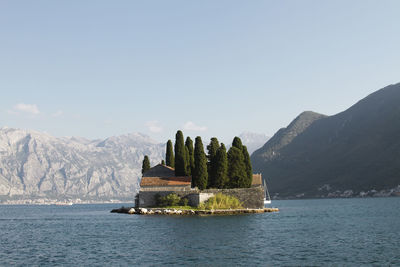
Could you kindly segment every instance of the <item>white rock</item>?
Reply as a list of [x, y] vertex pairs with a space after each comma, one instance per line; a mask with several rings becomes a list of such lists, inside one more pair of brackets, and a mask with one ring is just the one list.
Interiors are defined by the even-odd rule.
[[139, 210], [140, 214], [147, 214], [148, 210], [145, 208], [140, 208]]
[[137, 211], [133, 208], [131, 208], [128, 212], [128, 214], [133, 214]]
[[166, 211], [165, 209], [165, 213], [171, 215], [171, 214], [175, 214], [174, 210], [167, 209]]

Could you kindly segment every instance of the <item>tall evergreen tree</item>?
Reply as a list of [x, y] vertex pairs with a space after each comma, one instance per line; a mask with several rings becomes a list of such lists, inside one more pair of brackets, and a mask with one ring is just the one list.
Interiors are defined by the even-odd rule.
[[215, 183], [215, 187], [220, 189], [221, 188], [226, 188], [229, 186], [228, 181], [229, 183], [228, 174], [228, 163], [226, 150], [225, 146], [222, 142], [221, 144], [222, 145], [218, 148], [215, 159], [216, 159], [215, 178], [216, 176]]
[[174, 168], [175, 164], [175, 162], [173, 150], [172, 141], [170, 140], [168, 140], [166, 148], [166, 165], [170, 167]]
[[232, 147], [235, 147], [242, 151], [243, 157], [243, 161], [244, 171], [246, 174], [246, 178], [244, 183], [239, 185], [241, 187], [251, 187], [252, 179], [252, 168], [250, 160], [250, 156], [248, 152], [247, 147], [243, 145], [241, 139], [238, 137], [233, 138]]
[[241, 139], [238, 137], [234, 137], [232, 144], [232, 146], [237, 148], [242, 151], [243, 149], [243, 145]]
[[249, 154], [246, 146], [243, 146], [243, 150], [242, 151], [244, 159], [244, 163], [247, 176], [246, 183], [246, 187], [251, 187], [253, 175], [252, 171], [252, 167], [250, 159], [250, 155]]
[[186, 155], [186, 151], [184, 143], [184, 139], [182, 131], [178, 130], [176, 134], [175, 147], [175, 175], [178, 176], [185, 176], [187, 175], [186, 171], [187, 171]]
[[194, 151], [193, 142], [191, 138], [189, 137], [187, 137], [185, 142], [185, 146], [187, 147], [189, 153], [188, 166], [188, 175], [191, 175], [194, 168]]
[[148, 170], [150, 169], [150, 163], [149, 159], [147, 155], [145, 155], [142, 163], [142, 174], [143, 174]]
[[229, 149], [228, 154], [228, 167], [229, 187], [232, 188], [242, 188], [246, 187], [247, 182], [246, 184], [247, 177], [246, 168], [244, 164], [244, 159], [242, 150], [234, 146], [233, 146]]
[[193, 187], [197, 186], [198, 188], [202, 190], [206, 188], [208, 179], [207, 165], [207, 161], [206, 156], [204, 151], [204, 147], [202, 142], [201, 137], [197, 136], [195, 140], [194, 157], [194, 167], [195, 165], [192, 175], [192, 185]]
[[185, 171], [186, 175], [190, 176], [191, 175], [190, 162], [190, 157], [189, 150], [187, 146], [185, 146]]
[[207, 163], [209, 179], [208, 180], [208, 188], [215, 188], [216, 186], [216, 178], [217, 180], [216, 173], [216, 164], [217, 166], [216, 157], [217, 151], [219, 147], [219, 143], [217, 138], [213, 137], [210, 143], [207, 147], [208, 153], [207, 159], [208, 157], [208, 165]]

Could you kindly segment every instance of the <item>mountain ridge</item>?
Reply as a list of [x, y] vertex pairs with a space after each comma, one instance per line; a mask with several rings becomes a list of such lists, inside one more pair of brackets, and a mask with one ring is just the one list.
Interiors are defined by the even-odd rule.
[[255, 170], [263, 173], [268, 179], [272, 193], [285, 197], [293, 197], [297, 196], [312, 197], [343, 196], [344, 192], [349, 191], [348, 195], [357, 196], [373, 190], [390, 190], [397, 187], [400, 183], [400, 122], [400, 84], [394, 84], [381, 89], [362, 99], [343, 112], [316, 120], [294, 138], [286, 145], [277, 149], [278, 156], [268, 158], [268, 150], [274, 137], [252, 155], [253, 166]]
[[160, 162], [163, 157], [165, 145], [156, 142], [144, 134], [136, 133], [113, 137], [102, 140], [91, 140], [83, 138], [70, 137], [63, 137], [59, 138], [32, 130], [25, 130], [3, 127], [0, 131], [0, 200], [45, 198], [54, 199], [73, 199], [108, 200], [116, 198], [123, 199], [133, 199], [141, 176], [141, 163], [144, 154], [149, 155], [154, 165]]
[[249, 154], [251, 154], [266, 142], [269, 138], [266, 134], [250, 132], [248, 131], [244, 131], [246, 132], [243, 132], [238, 136], [241, 140], [244, 146], [246, 144]]
[[310, 125], [315, 121], [322, 118], [327, 116], [325, 115], [310, 111], [304, 111], [299, 115], [286, 127], [279, 129], [275, 135], [262, 147], [258, 149], [253, 154], [258, 155], [259, 153], [263, 153], [263, 157], [276, 157], [275, 151], [281, 149], [292, 141], [297, 135], [301, 133]]

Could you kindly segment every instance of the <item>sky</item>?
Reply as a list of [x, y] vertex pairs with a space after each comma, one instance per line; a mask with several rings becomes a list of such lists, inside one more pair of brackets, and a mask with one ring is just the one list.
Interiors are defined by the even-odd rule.
[[273, 135], [279, 128], [287, 126], [301, 111], [310, 110], [329, 115], [343, 111], [367, 95], [387, 85], [400, 82], [400, 0], [370, 1], [366, 0], [340, 1], [267, 1], [206, 0], [202, 1], [173, 0], [165, 1], [89, 1], [28, 1], [0, 0], [0, 126], [37, 130], [57, 136], [78, 136], [94, 139], [135, 132], [144, 133], [161, 142], [174, 138], [176, 130], [181, 129], [187, 135], [194, 137], [199, 135], [206, 139], [215, 136], [227, 143], [244, 131]]

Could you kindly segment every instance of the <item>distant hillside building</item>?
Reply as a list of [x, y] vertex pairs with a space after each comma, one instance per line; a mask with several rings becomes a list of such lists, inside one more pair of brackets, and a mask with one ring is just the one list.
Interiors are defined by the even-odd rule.
[[264, 189], [262, 186], [262, 179], [261, 174], [254, 174], [251, 188], [221, 189], [212, 189], [200, 190], [197, 188], [192, 188], [191, 185], [192, 176], [187, 176], [175, 177], [175, 170], [171, 167], [159, 164], [144, 173], [140, 183], [140, 188], [136, 206], [141, 207], [154, 207], [157, 205], [156, 198], [158, 196], [165, 196], [169, 194], [174, 193], [181, 197], [185, 197], [188, 199], [191, 206], [195, 206], [211, 197], [215, 194], [219, 192], [237, 197], [244, 205], [245, 207], [252, 208], [260, 208], [264, 207], [263, 201], [265, 194]]

